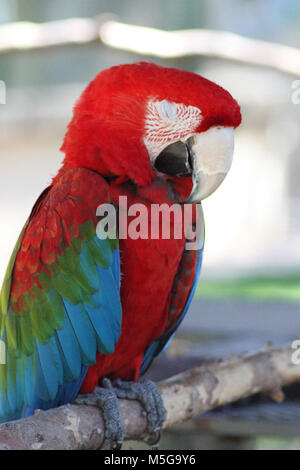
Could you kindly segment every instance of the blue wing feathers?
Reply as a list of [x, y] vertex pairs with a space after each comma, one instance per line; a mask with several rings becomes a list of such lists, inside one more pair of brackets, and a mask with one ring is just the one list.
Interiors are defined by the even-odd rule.
[[40, 344], [37, 340], [36, 345], [37, 350], [36, 361], [36, 379], [39, 389], [39, 396], [45, 401], [54, 399], [56, 395], [58, 387], [57, 373], [55, 365], [52, 358], [50, 349], [48, 344], [44, 345]]
[[89, 365], [93, 364], [96, 354], [96, 342], [95, 333], [91, 323], [83, 305], [80, 303], [76, 305], [72, 305], [65, 299], [63, 299], [67, 314], [69, 318], [80, 349], [80, 354], [84, 364]]
[[[62, 303], [64, 310], [63, 326], [55, 330], [49, 341], [43, 343], [36, 338], [27, 348], [29, 355], [19, 352], [18, 358], [11, 355], [6, 358], [10, 365], [6, 368], [7, 395], [0, 395], [0, 406], [1, 420], [6, 421], [33, 414], [35, 409], [47, 409], [67, 403], [74, 400], [79, 391], [89, 366], [95, 363], [97, 350], [106, 353], [112, 353], [119, 338], [121, 331], [122, 310], [120, 298], [120, 272], [119, 249], [107, 255], [107, 248], [111, 245], [105, 240], [94, 240], [97, 249], [101, 249], [103, 242], [105, 248], [102, 252], [106, 263], [111, 263], [105, 267], [97, 265], [90, 257], [91, 252], [87, 249], [83, 249], [80, 258], [80, 266], [93, 289], [94, 293], [88, 296], [88, 301], [83, 297], [80, 303], [74, 304], [62, 297]], [[49, 293], [47, 300], [57, 300], [55, 291]]]
[[72, 327], [69, 320], [68, 315], [65, 315], [65, 325], [63, 329], [57, 331], [56, 333], [63, 355], [68, 372], [68, 378], [71, 378], [73, 380], [77, 378], [80, 372], [81, 360], [80, 351], [79, 346]]

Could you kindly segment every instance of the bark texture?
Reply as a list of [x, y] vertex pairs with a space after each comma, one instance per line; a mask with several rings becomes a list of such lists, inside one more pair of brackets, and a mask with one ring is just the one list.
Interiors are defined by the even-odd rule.
[[[269, 394], [274, 400], [279, 402], [285, 399], [280, 387], [300, 381], [300, 365], [293, 365], [291, 358], [294, 350], [287, 346], [280, 348], [268, 348], [255, 354], [230, 357], [220, 361], [194, 368], [158, 383], [167, 412], [167, 416], [164, 427], [168, 428], [207, 411], [259, 392]], [[70, 404], [47, 411], [39, 411], [34, 416], [21, 420], [0, 425], [0, 450], [26, 449], [31, 450], [63, 450], [100, 449], [104, 440], [104, 424], [101, 411], [94, 407]], [[146, 436], [147, 420], [144, 410], [138, 402], [127, 400], [119, 400], [121, 417], [126, 440], [141, 440]]]

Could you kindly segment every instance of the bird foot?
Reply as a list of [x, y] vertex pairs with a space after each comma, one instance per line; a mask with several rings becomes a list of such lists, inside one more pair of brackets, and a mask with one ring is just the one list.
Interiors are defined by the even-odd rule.
[[155, 383], [146, 378], [142, 378], [135, 382], [127, 382], [120, 379], [115, 380], [112, 385], [117, 394], [118, 398], [137, 400], [142, 404], [145, 409], [147, 416], [148, 425], [147, 428], [149, 434], [145, 440], [146, 443], [153, 448], [158, 448], [160, 440], [164, 421], [166, 417], [166, 412], [161, 395]]
[[101, 450], [119, 450], [121, 447], [124, 439], [119, 410], [118, 399], [116, 394], [112, 387], [111, 380], [104, 378], [101, 383], [101, 387], [96, 387], [92, 393], [78, 396], [74, 403], [80, 405], [94, 406], [100, 409], [103, 414], [105, 429], [105, 440]]
[[124, 437], [119, 411], [118, 398], [136, 400], [140, 401], [144, 407], [147, 415], [149, 436], [144, 440], [148, 445], [154, 448], [158, 447], [160, 440], [163, 425], [166, 415], [166, 413], [160, 393], [153, 382], [145, 378], [141, 379], [136, 382], [128, 382], [118, 379], [112, 382], [106, 378], [101, 381], [101, 387], [97, 387], [92, 394], [82, 395], [77, 398], [74, 403], [80, 405], [95, 406], [101, 409], [103, 413], [105, 428], [105, 441], [102, 449], [116, 450], [121, 448]]

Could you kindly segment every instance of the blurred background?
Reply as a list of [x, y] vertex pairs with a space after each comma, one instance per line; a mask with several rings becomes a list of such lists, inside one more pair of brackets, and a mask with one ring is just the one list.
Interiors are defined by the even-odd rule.
[[[202, 275], [191, 310], [180, 332], [165, 354], [179, 363], [185, 353], [196, 361], [201, 357], [215, 358], [243, 351], [254, 351], [270, 341], [277, 345], [300, 339], [300, 158], [300, 106], [292, 98], [296, 80], [300, 80], [300, 2], [296, 0], [227, 0], [226, 4], [220, 0], [78, 0], [2, 0], [0, 4], [0, 79], [6, 84], [6, 104], [0, 104], [0, 282], [3, 277], [10, 254], [19, 233], [36, 199], [58, 169], [62, 158], [59, 148], [76, 99], [89, 81], [101, 70], [116, 64], [145, 60], [197, 72], [227, 88], [242, 106], [243, 124], [236, 132], [234, 164], [231, 171], [220, 189], [203, 203], [206, 222], [206, 245]], [[300, 448], [300, 408], [297, 403], [300, 394], [296, 391], [286, 403], [277, 407], [260, 399], [202, 417], [165, 435], [163, 446], [170, 449], [223, 448]], [[226, 43], [218, 34], [211, 34], [207, 42], [204, 35], [185, 41], [183, 36], [172, 42], [172, 52], [165, 37], [148, 36], [149, 29], [135, 29], [134, 25], [169, 31], [192, 29], [229, 32], [237, 34]], [[46, 35], [32, 23], [55, 22], [45, 26]], [[71, 18], [81, 18], [87, 20], [71, 23], [56, 22]], [[254, 40], [245, 45], [243, 36]], [[199, 46], [203, 54], [192, 53]], [[124, 29], [118, 22], [133, 26]], [[159, 366], [151, 372], [159, 375]]]

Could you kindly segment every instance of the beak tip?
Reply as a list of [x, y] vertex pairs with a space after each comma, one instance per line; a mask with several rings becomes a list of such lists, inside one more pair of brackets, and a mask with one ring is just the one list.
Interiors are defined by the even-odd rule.
[[226, 177], [226, 173], [222, 173], [208, 174], [201, 171], [197, 174], [197, 179], [194, 180], [194, 185], [191, 193], [189, 197], [185, 203], [193, 203], [200, 202], [204, 199], [211, 195], [220, 185]]

